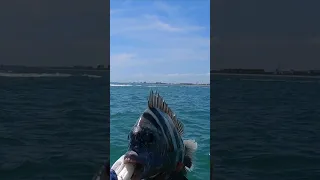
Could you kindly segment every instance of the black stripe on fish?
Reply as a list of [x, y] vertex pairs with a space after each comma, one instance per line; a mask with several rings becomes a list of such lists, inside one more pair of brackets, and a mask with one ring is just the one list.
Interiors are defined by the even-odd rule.
[[[182, 150], [182, 147], [180, 146], [183, 146], [181, 138], [180, 139], [177, 133], [177, 131], [174, 131], [175, 140], [177, 145], [177, 148], [178, 150]], [[180, 162], [182, 162], [183, 158], [183, 153], [179, 158]]]
[[160, 128], [160, 129], [157, 130], [161, 130], [161, 131], [163, 135], [163, 139], [165, 139], [166, 143], [169, 144], [170, 144], [168, 140], [170, 138], [170, 135], [169, 138], [167, 136], [165, 132], [164, 128], [159, 121], [159, 120], [155, 114], [149, 109], [151, 108], [149, 108], [144, 112], [146, 112], [151, 115], [156, 122]]
[[172, 136], [171, 135], [170, 131], [172, 131], [172, 127], [168, 127], [165, 121], [167, 120], [160, 114], [156, 108], [150, 108], [151, 112], [154, 113], [154, 114], [157, 118], [159, 122], [161, 127], [163, 127], [165, 134], [165, 135], [167, 138], [169, 143], [170, 151], [175, 151], [175, 145], [172, 143], [176, 143], [172, 140], [174, 140]]
[[[173, 134], [174, 136], [173, 141], [175, 141], [177, 149], [182, 149], [183, 143], [181, 138], [178, 134], [178, 132], [176, 128], [173, 126], [175, 126], [173, 122], [171, 121], [169, 121], [170, 126], [172, 126]], [[161, 112], [166, 118], [167, 119], [171, 118], [170, 116], [166, 114]], [[182, 161], [182, 158], [181, 159]]]
[[147, 120], [156, 128], [160, 130], [160, 127], [158, 123], [157, 122], [150, 113], [146, 112], [144, 112], [142, 116], [142, 118], [146, 119]]

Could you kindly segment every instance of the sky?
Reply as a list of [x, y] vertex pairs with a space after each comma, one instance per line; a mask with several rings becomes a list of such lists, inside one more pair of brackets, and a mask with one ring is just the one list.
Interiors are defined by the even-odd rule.
[[148, 1], [146, 0], [137, 1], [129, 0], [111, 0], [110, 5], [110, 54], [111, 82], [141, 82], [145, 81], [150, 82], [176, 82], [209, 83], [210, 63], [210, 0], [190, 1], [175, 0], [177, 1], [163, 0]]
[[265, 1], [247, 0], [243, 1], [233, 0], [214, 0], [212, 4], [212, 34], [213, 38], [211, 42], [212, 52], [211, 69], [236, 68], [262, 68], [273, 72], [276, 68], [301, 70], [314, 69], [320, 69], [320, 25], [319, 21], [320, 13], [319, 9], [320, 1], [284, 0], [271, 0]]

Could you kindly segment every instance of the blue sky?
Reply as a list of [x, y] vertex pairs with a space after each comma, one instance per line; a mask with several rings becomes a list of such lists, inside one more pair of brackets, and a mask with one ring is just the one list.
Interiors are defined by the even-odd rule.
[[185, 1], [181, 0], [167, 1], [163, 0], [159, 1], [143, 0], [136, 1], [132, 0], [111, 0], [110, 21], [110, 52], [111, 82], [133, 82], [142, 81], [153, 82], [157, 81], [166, 82], [190, 82], [209, 83], [210, 61], [210, 0], [193, 0]]

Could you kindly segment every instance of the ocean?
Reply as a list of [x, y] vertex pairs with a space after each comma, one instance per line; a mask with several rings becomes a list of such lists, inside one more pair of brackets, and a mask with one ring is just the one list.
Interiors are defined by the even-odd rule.
[[277, 77], [239, 76], [227, 76], [211, 75], [211, 80], [212, 86], [211, 93], [212, 107], [211, 105], [212, 130], [211, 135], [212, 147], [212, 179], [221, 180], [227, 179], [230, 180], [279, 180], [300, 180], [304, 179], [311, 180], [320, 180], [320, 98], [319, 94], [320, 90], [320, 78]]
[[[210, 164], [209, 147], [210, 130], [209, 123], [210, 116], [209, 112], [210, 108], [209, 101], [210, 87], [186, 86], [166, 86], [129, 84], [121, 85], [108, 84], [108, 72], [57, 70], [38, 70], [1, 72], [0, 73], [0, 180], [33, 180], [37, 179], [68, 180], [90, 180], [99, 169], [108, 159], [109, 149], [111, 153], [111, 164], [127, 150], [127, 135], [130, 129], [146, 107], [147, 97], [151, 89], [158, 90], [181, 119], [185, 125], [185, 138], [195, 139], [198, 143], [198, 150], [195, 156], [195, 164], [194, 171], [189, 175], [189, 179], [209, 179], [210, 175], [209, 164]], [[110, 107], [111, 113], [111, 132], [110, 149], [108, 142], [108, 131], [109, 127], [107, 123], [109, 111], [108, 99], [111, 93]], [[110, 86], [110, 93], [107, 87]]]
[[64, 71], [57, 73], [54, 71], [47, 72], [44, 70], [40, 72], [13, 72], [9, 73], [3, 72], [0, 73], [0, 180], [91, 180], [93, 176], [96, 172], [107, 159], [109, 151], [108, 138], [108, 128], [107, 119], [109, 112], [109, 105], [107, 102], [109, 98], [108, 83], [109, 72], [96, 72]]
[[147, 84], [126, 84], [112, 83], [110, 89], [110, 112], [111, 116], [110, 131], [110, 154], [111, 164], [117, 160], [120, 156], [126, 152], [128, 145], [127, 137], [129, 132], [139, 117], [147, 107], [147, 100], [150, 90], [158, 91], [168, 104], [170, 108], [174, 111], [184, 124], [185, 128], [185, 133], [183, 139], [195, 139], [198, 144], [198, 149], [194, 157], [194, 168], [192, 172], [188, 174], [188, 180], [201, 180], [210, 179], [210, 96], [210, 86], [192, 86]]
[[[109, 149], [108, 140], [108, 126], [107, 121], [109, 107], [107, 101], [110, 94], [111, 138], [110, 142], [111, 164], [127, 150], [127, 134], [146, 106], [147, 97], [150, 90], [158, 90], [168, 103], [181, 119], [185, 125], [185, 139], [196, 139], [198, 143], [198, 150], [195, 155], [195, 168], [188, 176], [190, 180], [210, 179], [210, 157], [213, 169], [211, 177], [215, 179], [233, 179], [237, 180], [264, 179], [298, 180], [302, 179], [315, 180], [320, 179], [320, 122], [320, 100], [319, 96], [320, 88], [320, 79], [312, 78], [266, 77], [240, 76], [221, 76], [215, 75], [211, 77], [212, 88], [199, 86], [194, 86], [135, 84], [107, 84], [109, 72], [94, 72], [67, 71], [58, 73], [53, 72], [15, 73], [0, 72], [0, 180], [33, 180], [37, 179], [60, 180], [90, 180], [103, 163], [107, 161]], [[212, 146], [210, 156], [209, 151], [210, 123], [212, 128], [211, 135]], [[209, 95], [212, 101], [210, 122], [210, 114]]]

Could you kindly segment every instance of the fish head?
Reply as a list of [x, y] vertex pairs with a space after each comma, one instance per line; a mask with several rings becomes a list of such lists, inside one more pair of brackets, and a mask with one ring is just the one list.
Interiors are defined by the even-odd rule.
[[173, 168], [174, 161], [173, 160], [176, 155], [174, 152], [167, 151], [171, 148], [168, 145], [167, 141], [163, 138], [164, 136], [163, 132], [159, 128], [154, 126], [147, 117], [148, 117], [148, 113], [143, 113], [143, 115], [139, 118], [137, 122], [133, 127], [128, 136], [129, 143], [128, 150], [124, 158], [125, 163], [131, 163], [135, 164], [135, 171], [131, 179], [143, 179], [152, 178], [156, 176]]

